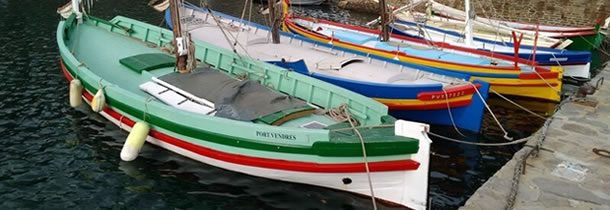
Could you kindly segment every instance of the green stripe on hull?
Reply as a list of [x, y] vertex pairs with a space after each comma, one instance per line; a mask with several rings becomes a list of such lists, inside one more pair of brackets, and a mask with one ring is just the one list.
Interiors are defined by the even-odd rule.
[[[315, 155], [291, 153], [280, 153], [273, 151], [269, 151], [257, 150], [214, 143], [215, 142], [206, 141], [182, 135], [160, 127], [153, 126], [153, 129], [163, 133], [200, 146], [208, 148], [213, 148], [225, 152], [236, 154], [247, 154], [252, 157], [268, 158], [297, 161], [320, 163], [362, 163], [362, 156], [348, 157], [326, 157]], [[399, 155], [371, 156], [367, 157], [370, 162], [374, 162], [411, 159], [411, 154], [401, 154]], [[115, 109], [118, 113], [131, 119], [139, 119], [136, 117], [132, 116], [119, 110]]]

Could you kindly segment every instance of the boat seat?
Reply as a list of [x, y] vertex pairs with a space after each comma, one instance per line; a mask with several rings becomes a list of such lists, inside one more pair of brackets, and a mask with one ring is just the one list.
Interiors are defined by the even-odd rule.
[[138, 73], [140, 73], [143, 71], [149, 71], [162, 68], [171, 67], [175, 66], [176, 59], [169, 55], [161, 53], [148, 53], [146, 54], [141, 54], [127, 57], [119, 60], [121, 64]]
[[140, 89], [146, 92], [164, 103], [176, 108], [187, 111], [205, 115], [214, 115], [215, 109], [206, 104], [202, 104], [196, 101], [199, 100], [205, 100], [199, 98], [196, 100], [191, 99], [175, 91], [156, 82], [152, 81], [147, 81], [149, 82], [144, 83], [139, 86]]

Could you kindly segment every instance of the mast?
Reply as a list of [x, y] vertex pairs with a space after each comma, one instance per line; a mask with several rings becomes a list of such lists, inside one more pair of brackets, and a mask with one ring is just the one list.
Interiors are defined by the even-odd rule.
[[269, 17], [271, 25], [272, 42], [273, 44], [277, 44], [280, 43], [279, 34], [279, 18], [276, 17], [275, 7], [275, 0], [268, 0]]
[[464, 31], [465, 35], [465, 39], [464, 41], [466, 45], [472, 45], [473, 36], [472, 32], [473, 28], [473, 24], [472, 22], [474, 18], [474, 12], [471, 7], [470, 2], [470, 0], [465, 0], [465, 14], [466, 12], [465, 19], [465, 27]]
[[174, 45], [176, 49], [175, 51], [176, 61], [176, 67], [179, 73], [186, 73], [190, 72], [187, 67], [188, 49], [187, 44], [189, 40], [187, 37], [183, 36], [182, 31], [180, 20], [179, 7], [179, 0], [170, 0], [170, 8], [172, 24], [173, 32], [175, 38], [174, 41]]
[[385, 42], [389, 40], [389, 32], [388, 28], [389, 16], [387, 10], [387, 6], [385, 0], [380, 0], [379, 2], [381, 22], [380, 23], [381, 28], [380, 41]]

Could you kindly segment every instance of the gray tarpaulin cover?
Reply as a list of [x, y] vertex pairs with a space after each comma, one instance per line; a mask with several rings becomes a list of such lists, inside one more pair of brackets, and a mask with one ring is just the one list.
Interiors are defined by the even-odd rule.
[[215, 116], [244, 121], [250, 121], [269, 114], [284, 110], [302, 107], [307, 105], [303, 100], [273, 91], [255, 81], [249, 80], [245, 80], [241, 81], [233, 78], [224, 73], [212, 69], [200, 67], [187, 74], [181, 74], [176, 72], [165, 75], [158, 78], [174, 86], [201, 98], [205, 99], [214, 103], [217, 111]]

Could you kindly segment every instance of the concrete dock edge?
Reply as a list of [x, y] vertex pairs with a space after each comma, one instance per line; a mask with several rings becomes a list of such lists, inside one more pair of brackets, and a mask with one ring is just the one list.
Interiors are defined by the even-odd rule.
[[[554, 115], [545, 132], [543, 128], [532, 135], [524, 147], [514, 155], [512, 159], [481, 186], [460, 209], [466, 210], [513, 209], [610, 209], [610, 157], [605, 157], [604, 151], [610, 151], [610, 83], [606, 82], [594, 94], [582, 99], [566, 101]], [[610, 79], [610, 65], [599, 73], [591, 82], [595, 83], [601, 78]], [[524, 166], [516, 187], [512, 187], [516, 180], [515, 175], [516, 166]], [[546, 134], [543, 142], [536, 155], [528, 155], [536, 152], [535, 148], [539, 138], [542, 134]], [[515, 189], [516, 195], [513, 206], [508, 205], [511, 189]], [[526, 162], [521, 161], [527, 156]]]

